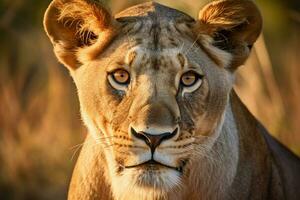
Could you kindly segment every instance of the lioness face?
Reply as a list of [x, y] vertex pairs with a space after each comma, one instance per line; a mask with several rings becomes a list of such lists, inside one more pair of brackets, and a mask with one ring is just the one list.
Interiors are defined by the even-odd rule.
[[45, 15], [44, 24], [48, 35], [54, 45], [54, 50], [59, 60], [69, 68], [77, 87], [84, 121], [93, 137], [102, 148], [105, 156], [104, 167], [108, 171], [107, 178], [112, 185], [112, 189], [118, 198], [130, 196], [132, 190], [139, 197], [146, 196], [153, 199], [158, 199], [175, 188], [182, 186], [182, 182], [199, 166], [194, 163], [207, 155], [219, 135], [232, 83], [234, 69], [244, 62], [261, 29], [261, 16], [252, 1], [236, 0], [226, 0], [214, 1], [199, 12], [199, 19], [195, 20], [181, 12], [152, 2], [136, 6], [124, 11], [114, 18], [106, 10], [102, 5], [90, 0], [75, 0], [71, 1], [53, 0]]
[[[192, 31], [189, 27], [196, 22], [186, 19], [182, 22], [168, 23], [164, 21], [156, 21], [152, 20], [128, 22], [120, 19], [120, 23], [124, 23], [123, 31], [98, 58], [86, 64], [76, 71], [73, 76], [77, 85], [80, 99], [82, 112], [84, 120], [99, 144], [103, 145], [109, 165], [111, 176], [120, 181], [125, 180], [128, 184], [140, 187], [153, 187], [159, 189], [169, 189], [180, 183], [189, 170], [189, 165], [193, 164], [193, 159], [199, 152], [209, 148], [218, 133], [217, 126], [221, 120], [231, 85], [230, 74], [223, 68], [214, 63], [206, 54], [195, 41], [196, 38], [190, 37], [182, 33]], [[203, 143], [202, 149], [196, 147]], [[230, 59], [229, 55], [224, 59]]]

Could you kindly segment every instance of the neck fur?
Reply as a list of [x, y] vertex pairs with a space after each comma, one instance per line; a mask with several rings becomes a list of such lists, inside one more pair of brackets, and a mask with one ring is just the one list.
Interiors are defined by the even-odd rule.
[[[238, 133], [235, 120], [231, 108], [230, 103], [228, 103], [223, 118], [223, 123], [220, 124], [219, 131], [219, 135], [214, 142], [211, 149], [201, 154], [201, 158], [198, 157], [192, 164], [199, 167], [195, 168], [190, 172], [189, 179], [187, 186], [187, 193], [183, 195], [186, 196], [190, 199], [224, 199], [236, 175], [239, 157], [239, 140]], [[204, 151], [200, 149], [199, 152]], [[192, 193], [195, 196], [191, 196]]]

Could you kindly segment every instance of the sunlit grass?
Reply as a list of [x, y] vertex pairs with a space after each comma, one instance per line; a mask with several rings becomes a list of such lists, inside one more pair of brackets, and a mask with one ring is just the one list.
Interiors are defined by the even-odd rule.
[[[86, 132], [80, 119], [78, 102], [75, 87], [66, 69], [59, 65], [54, 57], [50, 43], [43, 32], [41, 22], [40, 27], [20, 31], [15, 24], [9, 24], [3, 29], [11, 40], [2, 42], [0, 62], [0, 199], [65, 199], [69, 181], [76, 157], [71, 161], [75, 149], [71, 147], [83, 142]], [[254, 115], [258, 117], [271, 132], [294, 151], [300, 155], [300, 122], [300, 94], [299, 90], [300, 80], [299, 52], [300, 40], [298, 36], [300, 32], [295, 26], [292, 34], [287, 38], [282, 39], [282, 44], [277, 51], [273, 51], [272, 46], [262, 40], [257, 43], [251, 56], [245, 65], [239, 69], [236, 89], [244, 102]], [[160, 0], [164, 4], [177, 7], [196, 17], [200, 4], [192, 0], [184, 1], [176, 1]], [[110, 1], [114, 11], [127, 7], [128, 1], [116, 4], [117, 1]], [[131, 5], [142, 1], [130, 1]], [[274, 56], [272, 52], [280, 52]]]

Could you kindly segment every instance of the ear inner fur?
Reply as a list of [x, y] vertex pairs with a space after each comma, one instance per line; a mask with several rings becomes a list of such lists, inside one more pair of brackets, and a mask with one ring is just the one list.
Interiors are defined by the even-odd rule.
[[230, 68], [233, 69], [244, 63], [249, 54], [251, 47], [258, 37], [261, 31], [262, 27], [262, 20], [261, 15], [257, 7], [252, 1], [248, 0], [221, 0], [217, 1], [214, 1], [206, 6], [199, 12], [198, 23], [194, 30], [196, 34], [202, 34], [211, 36], [215, 40], [213, 45], [231, 53], [233, 57]]
[[53, 44], [55, 53], [58, 59], [66, 66], [70, 69], [75, 69], [85, 61], [95, 58], [105, 47], [113, 37], [115, 35], [117, 27], [117, 23], [105, 7], [98, 2], [91, 0], [54, 0], [49, 6], [44, 17], [44, 27], [48, 36]]

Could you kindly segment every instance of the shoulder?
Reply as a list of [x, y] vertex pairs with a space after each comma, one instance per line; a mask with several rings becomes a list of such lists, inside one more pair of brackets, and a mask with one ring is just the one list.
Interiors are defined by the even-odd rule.
[[268, 133], [264, 127], [260, 124], [259, 123], [258, 127], [263, 135], [271, 152], [273, 163], [278, 169], [278, 172], [282, 180], [282, 182], [284, 186], [284, 192], [288, 200], [289, 199], [295, 199], [295, 200], [300, 198], [300, 160], [298, 157], [282, 144], [280, 143]]

